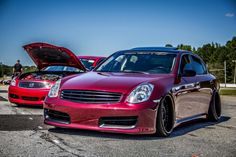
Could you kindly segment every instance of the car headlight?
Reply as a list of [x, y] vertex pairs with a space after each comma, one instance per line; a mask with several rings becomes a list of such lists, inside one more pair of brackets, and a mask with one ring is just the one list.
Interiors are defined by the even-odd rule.
[[14, 77], [11, 81], [10, 85], [12, 86], [16, 86], [16, 81]]
[[60, 78], [57, 82], [56, 80], [56, 82], [51, 88], [48, 94], [48, 97], [57, 97], [58, 95], [61, 82]]
[[144, 83], [146, 84], [141, 84], [136, 87], [129, 95], [127, 99], [127, 102], [132, 103], [140, 103], [148, 100], [150, 97], [154, 88], [154, 85], [150, 83]]

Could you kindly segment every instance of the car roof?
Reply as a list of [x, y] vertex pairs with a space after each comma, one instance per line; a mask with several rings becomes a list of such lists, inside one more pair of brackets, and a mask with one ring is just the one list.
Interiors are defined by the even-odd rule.
[[95, 60], [105, 58], [107, 57], [97, 56], [76, 56], [80, 59], [90, 59]]
[[187, 53], [185, 52], [189, 53], [193, 53], [190, 51], [182, 50], [175, 47], [135, 47], [137, 48], [133, 48], [128, 51], [154, 51], [167, 52], [182, 53], [184, 52]]

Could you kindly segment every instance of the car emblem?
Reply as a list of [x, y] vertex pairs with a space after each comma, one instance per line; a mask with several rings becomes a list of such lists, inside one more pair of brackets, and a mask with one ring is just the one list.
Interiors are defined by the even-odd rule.
[[34, 83], [29, 83], [29, 87], [31, 88], [34, 87]]

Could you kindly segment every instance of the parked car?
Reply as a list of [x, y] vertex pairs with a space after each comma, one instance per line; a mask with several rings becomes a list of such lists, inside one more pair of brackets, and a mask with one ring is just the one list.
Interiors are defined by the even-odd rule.
[[45, 100], [44, 107], [45, 123], [57, 127], [73, 128], [122, 133], [133, 134], [156, 134], [160, 136], [169, 136], [174, 128], [181, 123], [202, 117], [206, 117], [210, 120], [217, 121], [221, 115], [221, 104], [219, 92], [219, 85], [216, 78], [207, 71], [207, 67], [199, 56], [190, 52], [171, 48], [152, 47], [148, 48], [136, 48], [129, 50], [119, 51], [110, 56], [101, 64], [92, 71], [87, 73], [58, 80], [53, 86]]
[[105, 57], [97, 56], [78, 56], [78, 57], [83, 64], [86, 68], [88, 70], [90, 70], [94, 68], [98, 65], [103, 61], [105, 60]]
[[64, 77], [69, 75], [73, 75], [85, 72], [86, 69], [77, 57], [68, 48], [60, 47], [45, 43], [33, 43], [28, 45], [23, 46], [23, 47], [34, 62], [37, 65], [38, 71], [30, 72], [19, 75], [21, 76], [16, 77], [11, 81], [8, 92], [9, 101], [18, 105], [22, 104], [27, 105], [27, 104], [34, 105], [43, 105], [43, 101], [48, 93], [52, 85], [58, 80]]

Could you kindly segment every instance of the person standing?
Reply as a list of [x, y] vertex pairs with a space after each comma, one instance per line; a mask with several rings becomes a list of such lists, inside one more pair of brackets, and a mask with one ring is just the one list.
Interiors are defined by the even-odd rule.
[[13, 68], [13, 77], [20, 75], [23, 71], [23, 68], [21, 64], [20, 65], [20, 60], [17, 60], [17, 61]]

